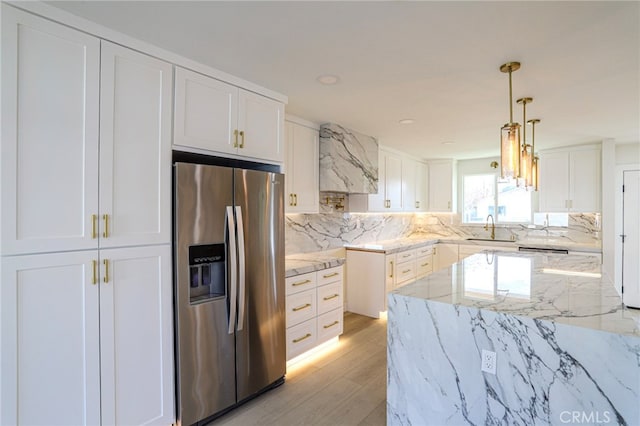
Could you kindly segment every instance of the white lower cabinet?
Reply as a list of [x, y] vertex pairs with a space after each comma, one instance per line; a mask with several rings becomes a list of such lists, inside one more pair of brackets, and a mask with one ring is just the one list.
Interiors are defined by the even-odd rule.
[[433, 254], [432, 256], [433, 249], [433, 245], [423, 247], [416, 249], [416, 278], [419, 279], [424, 277], [428, 275], [433, 272]]
[[433, 255], [433, 270], [434, 272], [452, 265], [458, 262], [458, 244], [453, 244], [439, 243], [434, 246]]
[[459, 261], [474, 254], [482, 252], [486, 250], [505, 251], [518, 251], [517, 246], [513, 245], [506, 246], [490, 245], [459, 245], [458, 254], [458, 261]]
[[287, 361], [311, 349], [316, 346], [342, 334], [343, 330], [343, 285], [344, 271], [343, 266], [336, 267], [290, 277], [285, 280], [286, 294], [286, 317]]
[[174, 420], [173, 383], [173, 364], [171, 262], [170, 245], [161, 246], [87, 251], [8, 257], [2, 258], [1, 314], [2, 332], [1, 397], [0, 424], [171, 424]]

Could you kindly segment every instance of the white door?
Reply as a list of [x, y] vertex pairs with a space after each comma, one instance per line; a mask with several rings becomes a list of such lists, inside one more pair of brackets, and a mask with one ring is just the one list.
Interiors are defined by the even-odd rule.
[[97, 262], [97, 250], [54, 254], [15, 256], [2, 258], [2, 284], [0, 288], [1, 355], [0, 425], [26, 424], [57, 425], [96, 425], [100, 423], [100, 374], [98, 285], [93, 284], [93, 262]]
[[171, 138], [172, 78], [172, 65], [140, 53], [106, 42], [102, 42], [101, 79], [100, 150], [100, 247], [171, 243]]
[[387, 210], [398, 211], [402, 210], [403, 206], [402, 193], [402, 161], [399, 157], [389, 154], [385, 154], [385, 190], [387, 202]]
[[570, 211], [577, 212], [601, 212], [601, 206], [600, 198], [601, 177], [600, 168], [601, 170], [600, 148], [595, 149], [575, 150], [570, 153], [569, 166], [570, 175], [569, 182], [569, 187]]
[[416, 182], [417, 162], [413, 160], [402, 160], [402, 199], [405, 211], [417, 211], [416, 188]]
[[287, 199], [285, 203], [289, 212], [317, 213], [319, 208], [318, 203], [319, 194], [318, 177], [319, 159], [319, 134], [317, 130], [293, 123], [288, 123], [289, 133], [286, 180], [291, 186], [287, 194], [292, 200]]
[[136, 248], [100, 250], [100, 325], [102, 400], [102, 425], [168, 424], [174, 423], [173, 349], [171, 251], [169, 245]]
[[555, 152], [553, 153], [542, 153], [540, 156], [540, 181], [539, 194], [540, 206], [539, 210], [542, 212], [567, 212], [569, 205], [569, 152]]
[[640, 226], [639, 222], [640, 202], [640, 170], [627, 170], [623, 172], [623, 183], [624, 187], [623, 198], [623, 233], [624, 237], [623, 244], [622, 276], [623, 296], [624, 303], [628, 306], [640, 308], [640, 261]]
[[284, 126], [284, 105], [280, 102], [265, 97], [239, 88], [238, 107], [238, 128], [241, 132], [240, 137], [238, 154], [256, 159], [283, 162], [284, 158], [283, 136]]
[[429, 199], [429, 211], [438, 212], [448, 212], [452, 211], [453, 172], [453, 164], [449, 161], [445, 162], [434, 162], [429, 164], [428, 171], [428, 179], [429, 189], [428, 193]]
[[423, 163], [417, 162], [416, 165], [416, 172], [415, 195], [415, 201], [416, 211], [427, 211], [428, 199], [428, 195], [427, 191], [428, 185], [428, 172], [427, 165]]
[[238, 88], [215, 79], [176, 66], [175, 81], [175, 111], [174, 144], [184, 147], [196, 148], [224, 153], [236, 154], [238, 139], [236, 133], [237, 128]]
[[98, 214], [98, 168], [99, 40], [86, 34], [17, 10], [11, 7], [2, 7], [1, 61], [2, 65], [2, 177], [2, 255], [96, 248], [97, 240], [92, 238], [92, 215]]

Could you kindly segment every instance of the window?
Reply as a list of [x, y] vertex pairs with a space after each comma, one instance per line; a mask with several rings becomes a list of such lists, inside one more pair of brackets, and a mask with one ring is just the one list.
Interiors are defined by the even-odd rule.
[[493, 216], [496, 223], [531, 223], [531, 192], [516, 186], [515, 182], [499, 182], [496, 174], [480, 174], [478, 175], [464, 175], [463, 180], [463, 223], [485, 223], [489, 213]]

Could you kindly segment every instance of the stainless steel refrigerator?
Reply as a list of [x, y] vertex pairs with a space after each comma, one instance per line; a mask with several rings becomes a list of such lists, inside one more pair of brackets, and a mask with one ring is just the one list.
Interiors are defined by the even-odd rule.
[[283, 382], [286, 362], [285, 332], [283, 196], [284, 176], [278, 173], [180, 162], [174, 162], [175, 270], [175, 299], [178, 424], [189, 425], [214, 417], [239, 403]]

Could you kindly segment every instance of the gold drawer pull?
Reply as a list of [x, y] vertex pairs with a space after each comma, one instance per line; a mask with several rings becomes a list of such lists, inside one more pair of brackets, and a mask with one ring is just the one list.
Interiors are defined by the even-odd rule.
[[293, 283], [292, 286], [298, 286], [310, 283], [312, 281], [308, 279], [306, 279], [306, 280]]
[[324, 275], [323, 274], [323, 278], [328, 278], [339, 275], [339, 273], [337, 272], [335, 272], [330, 274]]
[[422, 264], [421, 267], [424, 267], [429, 265], [428, 261], [427, 263]]
[[292, 342], [294, 343], [298, 343], [312, 336], [310, 333], [307, 333], [307, 334], [302, 337], [301, 337], [297, 339], [293, 339]]
[[312, 306], [312, 305], [308, 303], [304, 305], [299, 307], [293, 308], [292, 311], [295, 312], [308, 308]]
[[239, 148], [244, 148], [245, 142], [245, 133], [244, 131], [240, 131], [239, 133], [241, 138], [241, 142], [240, 143]]
[[410, 254], [406, 254], [401, 257], [405, 258], [409, 257], [412, 255]]
[[91, 215], [92, 221], [92, 239], [98, 238], [97, 237], [97, 215], [93, 214]]
[[106, 259], [104, 259], [103, 262], [105, 270], [105, 274], [103, 279], [104, 283], [108, 283], [110, 281], [109, 274], [109, 261]]
[[103, 214], [104, 226], [103, 238], [108, 238], [109, 236], [109, 215], [105, 214]]
[[238, 131], [236, 128], [234, 131], [234, 148], [237, 148], [238, 146]]
[[96, 260], [92, 260], [93, 273], [92, 276], [92, 284], [95, 285], [97, 284], [97, 262]]
[[334, 321], [333, 323], [326, 325], [323, 326], [324, 329], [327, 329], [334, 326], [339, 324], [339, 321], [335, 320], [337, 321]]
[[334, 295], [328, 296], [323, 298], [324, 301], [326, 301], [339, 297], [339, 294], [332, 294]]
[[402, 275], [403, 274], [407, 273], [411, 271], [411, 269], [407, 269], [407, 270], [402, 271]]

